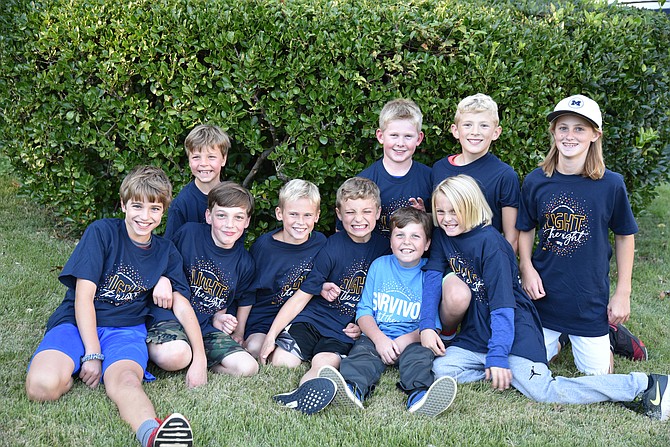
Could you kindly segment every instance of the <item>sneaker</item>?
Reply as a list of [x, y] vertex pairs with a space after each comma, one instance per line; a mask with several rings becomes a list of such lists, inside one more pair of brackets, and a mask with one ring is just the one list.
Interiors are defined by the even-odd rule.
[[353, 386], [348, 384], [338, 370], [331, 366], [328, 365], [321, 368], [318, 373], [318, 377], [330, 379], [337, 385], [337, 391], [334, 400], [337, 405], [345, 406], [355, 410], [364, 409], [361, 393], [354, 389]]
[[453, 402], [455, 398], [457, 390], [457, 385], [455, 379], [449, 376], [443, 376], [435, 381], [428, 390], [423, 390], [415, 392], [409, 397], [407, 405], [409, 412], [432, 417], [438, 415], [447, 409]]
[[651, 374], [649, 377], [650, 379], [651, 385], [648, 390], [642, 394], [642, 404], [645, 414], [653, 419], [666, 420], [670, 415], [670, 392], [668, 386], [668, 376], [666, 375]]
[[612, 325], [609, 326], [610, 347], [613, 353], [632, 360], [641, 361], [646, 361], [648, 357], [647, 349], [642, 341], [636, 337], [622, 324], [617, 324], [616, 326]]
[[156, 420], [161, 424], [153, 432], [149, 439], [148, 446], [155, 447], [193, 447], [193, 436], [191, 426], [185, 417], [178, 413], [172, 413], [164, 421]]
[[570, 339], [568, 334], [566, 333], [562, 333], [559, 337], [558, 342], [560, 346], [560, 350], [562, 350], [570, 343]]
[[317, 377], [306, 381], [295, 390], [289, 393], [280, 394], [273, 396], [273, 400], [289, 408], [295, 409], [307, 415], [311, 415], [320, 411], [331, 403], [336, 393], [337, 389], [337, 385], [331, 379]]

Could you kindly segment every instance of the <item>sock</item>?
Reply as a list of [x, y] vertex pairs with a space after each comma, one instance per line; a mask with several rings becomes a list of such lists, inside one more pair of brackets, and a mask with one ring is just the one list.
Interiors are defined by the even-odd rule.
[[140, 425], [137, 431], [136, 436], [139, 442], [141, 443], [142, 447], [149, 447], [148, 445], [149, 439], [154, 430], [159, 427], [159, 423], [154, 419], [148, 419]]

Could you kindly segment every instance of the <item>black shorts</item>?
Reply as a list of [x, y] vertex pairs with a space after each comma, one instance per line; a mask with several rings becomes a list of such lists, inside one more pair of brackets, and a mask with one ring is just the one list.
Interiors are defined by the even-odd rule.
[[345, 343], [334, 338], [323, 336], [312, 324], [300, 322], [291, 324], [276, 340], [277, 346], [295, 355], [304, 361], [309, 361], [317, 354], [325, 352], [338, 354], [342, 357], [347, 355], [352, 347], [354, 343]]

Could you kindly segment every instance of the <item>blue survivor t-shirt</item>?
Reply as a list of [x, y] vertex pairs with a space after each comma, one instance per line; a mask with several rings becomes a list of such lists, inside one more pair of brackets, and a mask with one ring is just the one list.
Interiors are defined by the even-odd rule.
[[[323, 337], [334, 338], [346, 343], [354, 343], [351, 339], [341, 331], [354, 320], [357, 305], [361, 297], [370, 265], [374, 260], [390, 251], [389, 242], [384, 236], [373, 232], [369, 241], [365, 243], [355, 243], [346, 232], [338, 232], [331, 236], [315, 258], [313, 269], [300, 287], [301, 291], [314, 295], [303, 310], [292, 322], [307, 322], [315, 327]], [[340, 287], [341, 293], [335, 302], [329, 302], [319, 295], [325, 282], [332, 282]]]
[[75, 290], [77, 278], [89, 280], [97, 285], [94, 300], [97, 327], [123, 327], [144, 324], [148, 313], [148, 303], [152, 301], [151, 292], [160, 277], [164, 276], [171, 280], [173, 289], [189, 298], [190, 292], [182, 268], [182, 258], [172, 242], [153, 234], [150, 247], [146, 248], [137, 247], [128, 236], [124, 219], [103, 219], [92, 223], [86, 230], [60, 274], [59, 279], [68, 289], [63, 301], [48, 320], [47, 330], [63, 323], [76, 324], [74, 309]]

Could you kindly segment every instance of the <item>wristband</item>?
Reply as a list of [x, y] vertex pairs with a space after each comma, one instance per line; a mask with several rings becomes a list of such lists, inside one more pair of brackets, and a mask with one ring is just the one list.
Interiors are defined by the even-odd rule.
[[94, 354], [89, 354], [81, 357], [80, 359], [80, 363], [84, 363], [91, 360], [97, 360], [104, 361], [105, 357], [103, 354], [99, 353], [92, 353]]

